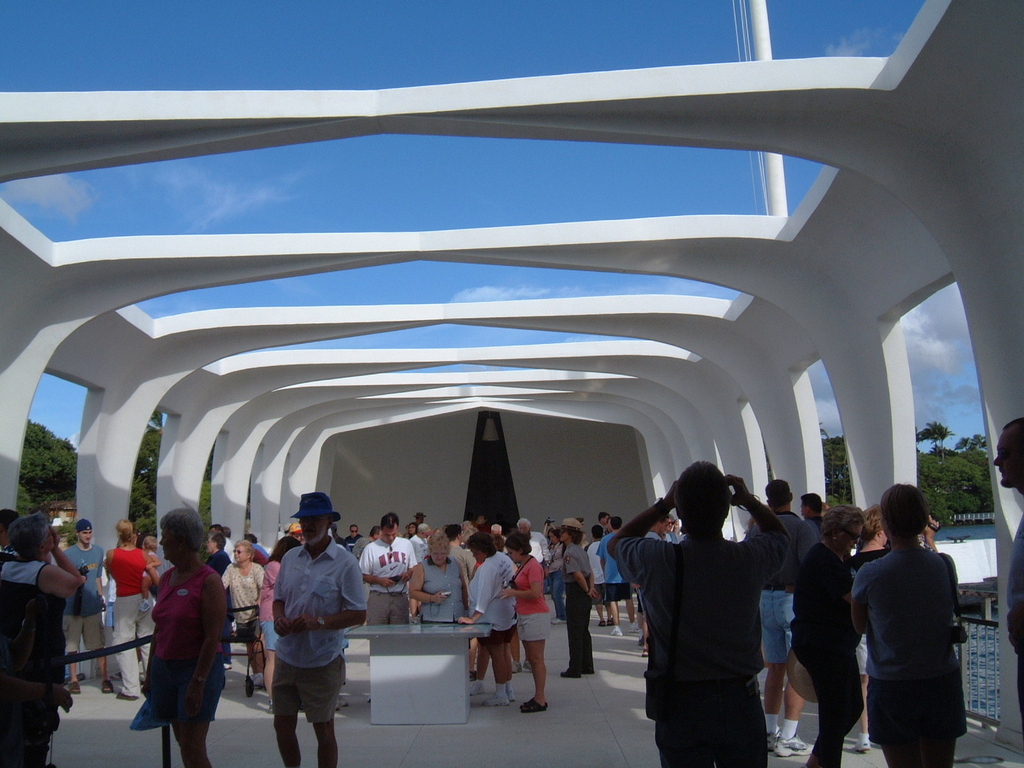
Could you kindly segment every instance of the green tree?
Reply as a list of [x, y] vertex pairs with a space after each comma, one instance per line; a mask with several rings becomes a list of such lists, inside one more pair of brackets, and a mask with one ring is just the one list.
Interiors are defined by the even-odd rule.
[[971, 437], [963, 437], [955, 444], [955, 450], [959, 452], [970, 450], [985, 450], [987, 447], [987, 440], [985, 436], [981, 434], [976, 434]]
[[25, 513], [46, 502], [72, 500], [76, 497], [77, 452], [69, 441], [58, 437], [43, 425], [30, 421], [27, 425], [19, 479], [18, 512]]
[[829, 437], [823, 430], [822, 446], [825, 471], [825, 487], [828, 504], [847, 504], [852, 503], [852, 491], [851, 476], [844, 436]]
[[146, 535], [156, 535], [156, 497], [160, 444], [162, 436], [163, 416], [160, 412], [154, 412], [147, 426], [142, 440], [134, 472], [129, 505], [129, 518], [140, 532]]
[[942, 521], [949, 523], [955, 514], [992, 513], [993, 503], [987, 456], [982, 450], [972, 449], [959, 454], [950, 454], [944, 461], [935, 454], [918, 452], [918, 484], [928, 500], [932, 513]]
[[917, 433], [917, 442], [930, 441], [933, 446], [933, 451], [939, 458], [940, 463], [944, 461], [945, 453], [944, 442], [955, 434], [946, 426], [939, 422], [929, 422], [924, 429]]

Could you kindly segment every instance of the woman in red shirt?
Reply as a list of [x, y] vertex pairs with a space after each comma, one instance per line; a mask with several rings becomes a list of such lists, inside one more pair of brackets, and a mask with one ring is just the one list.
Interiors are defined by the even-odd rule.
[[520, 706], [522, 713], [544, 712], [548, 707], [545, 694], [546, 676], [546, 665], [544, 657], [545, 642], [550, 632], [549, 609], [544, 596], [544, 574], [542, 565], [531, 555], [531, 543], [528, 536], [517, 531], [509, 535], [505, 543], [506, 549], [517, 569], [509, 587], [500, 592], [502, 598], [515, 598], [519, 637], [523, 642], [535, 685], [535, 696]]
[[[151, 580], [146, 571], [147, 561], [143, 550], [136, 546], [136, 533], [133, 525], [130, 521], [122, 519], [116, 525], [118, 547], [106, 553], [105, 566], [109, 576], [116, 581], [116, 599], [114, 605], [114, 644], [121, 644], [151, 634], [154, 626], [150, 610], [152, 601], [148, 599]], [[137, 701], [140, 695], [139, 664], [135, 649], [117, 653], [117, 660], [121, 671], [123, 687], [116, 699]], [[148, 665], [149, 643], [141, 647], [142, 663]]]

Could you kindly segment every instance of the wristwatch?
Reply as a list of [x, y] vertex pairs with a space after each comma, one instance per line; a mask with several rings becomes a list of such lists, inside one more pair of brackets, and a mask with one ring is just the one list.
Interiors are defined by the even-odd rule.
[[318, 625], [321, 629], [325, 628], [325, 620], [322, 616], [318, 616], [316, 620]]

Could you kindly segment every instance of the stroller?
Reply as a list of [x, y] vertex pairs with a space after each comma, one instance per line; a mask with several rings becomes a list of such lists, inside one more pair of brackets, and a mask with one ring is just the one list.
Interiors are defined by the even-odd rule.
[[[231, 652], [228, 657], [241, 656], [246, 656], [246, 670], [244, 688], [246, 697], [253, 697], [255, 686], [251, 673], [251, 666], [252, 658], [258, 656], [265, 666], [265, 650], [260, 623], [257, 617], [248, 622], [231, 621], [231, 631], [222, 638], [222, 643], [229, 643], [247, 644], [247, 649], [242, 652]], [[254, 609], [258, 610], [258, 606], [244, 606], [237, 608], [229, 607], [228, 614], [235, 614]], [[250, 653], [249, 643], [252, 643]]]

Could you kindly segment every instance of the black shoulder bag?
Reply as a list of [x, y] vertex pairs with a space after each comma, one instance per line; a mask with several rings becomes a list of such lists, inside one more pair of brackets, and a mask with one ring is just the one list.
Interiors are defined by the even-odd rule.
[[957, 583], [952, 559], [949, 555], [940, 553], [939, 555], [942, 559], [945, 565], [949, 578], [954, 608], [955, 620], [953, 624], [950, 628], [950, 642], [953, 644], [964, 644], [967, 640], [967, 631], [962, 621], [961, 608], [957, 588]]
[[674, 682], [673, 678], [676, 656], [676, 640], [680, 621], [684, 567], [681, 545], [676, 544], [675, 590], [669, 646], [667, 650], [667, 663], [665, 672], [659, 672], [653, 669], [654, 651], [654, 638], [648, 627], [649, 643], [652, 646], [647, 669], [644, 674], [646, 682], [646, 698], [645, 705], [646, 715], [650, 720], [661, 721], [669, 719], [669, 692]]

